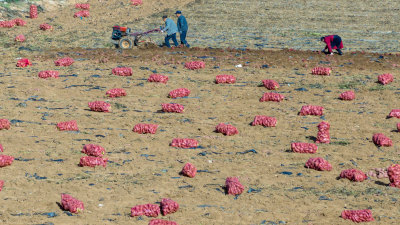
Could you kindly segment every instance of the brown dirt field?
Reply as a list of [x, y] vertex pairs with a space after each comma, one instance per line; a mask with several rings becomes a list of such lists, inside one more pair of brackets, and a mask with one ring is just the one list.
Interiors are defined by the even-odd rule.
[[[176, 221], [180, 224], [305, 224], [352, 224], [339, 218], [341, 210], [370, 208], [379, 224], [396, 224], [400, 215], [397, 205], [399, 189], [387, 187], [389, 180], [372, 178], [360, 184], [337, 178], [342, 169], [357, 168], [365, 171], [377, 167], [385, 167], [398, 162], [400, 136], [394, 131], [397, 119], [385, 119], [391, 109], [398, 108], [398, 79], [386, 87], [376, 83], [377, 75], [384, 73], [398, 74], [399, 56], [358, 53], [353, 55], [328, 57], [311, 52], [201, 49], [166, 50], [157, 48], [138, 51], [92, 50], [76, 49], [27, 55], [33, 62], [33, 67], [19, 69], [15, 67], [16, 58], [6, 58], [2, 65], [0, 89], [4, 91], [1, 97], [0, 118], [14, 119], [11, 130], [0, 130], [4, 153], [19, 158], [10, 166], [1, 168], [5, 187], [0, 193], [1, 222], [8, 224], [41, 224], [45, 223], [64, 224], [147, 224], [150, 218], [129, 218], [130, 208], [138, 204], [155, 203], [166, 197], [176, 200], [182, 208], [176, 213], [163, 218]], [[296, 154], [288, 151], [292, 141], [312, 142], [317, 132], [316, 125], [324, 119], [331, 123], [331, 144], [320, 144], [316, 155]], [[105, 146], [110, 161], [106, 169], [101, 168], [91, 169], [78, 166], [82, 146], [88, 142]], [[288, 99], [280, 103], [258, 101], [266, 89], [258, 86], [262, 79], [276, 79], [281, 85], [279, 91]], [[58, 207], [61, 193], [68, 193], [84, 202], [85, 212], [76, 216], [69, 216]], [[239, 176], [246, 191], [236, 199], [223, 193], [224, 182], [227, 176]], [[320, 156], [329, 160], [333, 167], [332, 172], [319, 172], [304, 168], [304, 164], [310, 156]], [[203, 149], [176, 149], [168, 146], [171, 140], [176, 137], [197, 139]], [[277, 117], [278, 123], [276, 128], [253, 127], [248, 124], [259, 114]], [[160, 126], [156, 135], [139, 135], [131, 131], [134, 125], [140, 122], [156, 123]], [[325, 107], [325, 117], [298, 116], [301, 105], [313, 104]], [[228, 137], [212, 132], [219, 122], [231, 123], [238, 128], [240, 135]], [[104, 100], [112, 104], [112, 113], [88, 112], [87, 101]], [[393, 140], [394, 147], [378, 148], [371, 142], [372, 134], [382, 132]], [[186, 106], [183, 114], [159, 113], [161, 103], [178, 102]], [[208, 170], [191, 178], [182, 177], [178, 174], [185, 162], [191, 162], [200, 170]], [[61, 132], [56, 130], [55, 123], [68, 120], [77, 120], [80, 132]], [[169, 91], [184, 86], [192, 91], [190, 98], [172, 100], [166, 97]], [[182, 63], [200, 58], [205, 57], [206, 69], [191, 71], [184, 69]], [[327, 77], [310, 75], [310, 69], [320, 64], [333, 67], [333, 74]], [[231, 74], [237, 77], [237, 83], [232, 85], [218, 85], [213, 82], [217, 74]], [[154, 72], [168, 75], [170, 79], [167, 85], [148, 83], [145, 79]], [[133, 77], [119, 77], [111, 74], [111, 69], [117, 66], [131, 66], [134, 72]], [[106, 99], [105, 91], [112, 88], [125, 88], [129, 96], [116, 99]], [[57, 69], [63, 77], [45, 80], [37, 78], [37, 72], [48, 69]], [[63, 56], [73, 57], [76, 61], [71, 67], [57, 68], [52, 61]], [[338, 95], [345, 90], [356, 90], [356, 99], [350, 102], [338, 101]], [[42, 213], [54, 212], [58, 215], [51, 219]], [[253, 148], [258, 153], [236, 154]], [[98, 63], [103, 58], [109, 58], [108, 63]], [[233, 67], [239, 63], [244, 64], [243, 68]], [[260, 192], [246, 193], [251, 188]], [[303, 87], [309, 91], [295, 91]], [[259, 68], [267, 63], [270, 68]], [[285, 170], [293, 175], [284, 175]]]
[[[129, 1], [103, 0], [90, 0], [92, 17], [82, 20], [71, 17], [76, 10], [71, 6], [41, 13], [39, 19], [29, 21], [27, 26], [0, 30], [0, 117], [12, 121], [11, 130], [0, 130], [0, 141], [6, 154], [17, 158], [11, 166], [1, 168], [0, 180], [6, 181], [0, 195], [0, 221], [4, 224], [146, 224], [152, 219], [146, 217], [130, 218], [130, 208], [138, 204], [155, 203], [169, 197], [181, 204], [178, 212], [161, 218], [175, 221], [179, 224], [314, 224], [354, 224], [339, 217], [344, 209], [371, 209], [376, 221], [368, 224], [397, 224], [400, 218], [399, 199], [400, 189], [388, 187], [389, 180], [371, 177], [360, 184], [337, 178], [343, 169], [356, 168], [366, 172], [373, 168], [383, 168], [399, 162], [399, 133], [395, 131], [398, 118], [386, 119], [391, 109], [399, 108], [399, 81], [400, 55], [357, 52], [346, 51], [345, 56], [327, 56], [310, 51], [268, 50], [235, 50], [231, 48], [252, 48], [254, 44], [264, 44], [257, 37], [268, 37], [269, 44], [266, 48], [298, 47], [302, 49], [321, 49], [313, 41], [321, 32], [332, 33], [341, 29], [326, 27], [331, 20], [351, 25], [344, 34], [354, 50], [398, 51], [397, 39], [398, 28], [393, 25], [397, 18], [398, 2], [389, 1], [378, 6], [371, 1], [355, 4], [366, 20], [354, 19], [353, 4], [337, 1], [343, 8], [343, 18], [331, 11], [322, 14], [321, 8], [334, 6], [336, 2], [304, 1], [278, 1], [262, 2], [250, 1], [248, 10], [233, 1], [204, 0], [160, 1], [149, 0], [139, 7], [129, 7]], [[178, 6], [185, 11], [191, 20], [193, 31], [189, 36], [194, 46], [213, 46], [232, 47], [225, 49], [198, 48], [169, 50], [164, 48], [140, 48], [124, 51], [113, 49], [109, 42], [111, 27], [117, 23], [123, 25], [137, 24], [138, 30], [147, 30], [159, 25], [159, 16], [166, 13], [170, 16]], [[295, 154], [289, 151], [291, 142], [313, 142], [317, 133], [317, 123], [327, 120], [331, 125], [331, 144], [320, 144], [316, 155]], [[82, 147], [87, 143], [99, 144], [107, 149], [108, 167], [95, 169], [78, 166]], [[259, 98], [268, 90], [259, 86], [262, 79], [275, 79], [282, 86], [276, 91], [287, 97], [283, 102], [259, 102]], [[59, 207], [61, 193], [68, 193], [85, 203], [85, 212], [71, 216]], [[227, 176], [238, 176], [246, 189], [239, 197], [225, 195], [223, 188]], [[333, 165], [333, 171], [321, 172], [303, 168], [309, 157], [323, 157]], [[168, 146], [173, 138], [193, 138], [199, 141], [201, 149], [178, 149]], [[278, 121], [275, 129], [249, 126], [255, 115], [275, 116]], [[322, 117], [297, 115], [301, 107], [307, 104], [322, 105], [326, 114]], [[159, 123], [157, 134], [141, 135], [131, 132], [136, 123]], [[101, 99], [112, 104], [111, 113], [90, 112], [86, 103]], [[219, 122], [230, 123], [238, 128], [240, 134], [228, 137], [213, 131]], [[160, 113], [160, 103], [179, 103], [185, 106], [184, 114]], [[373, 133], [383, 133], [393, 140], [393, 147], [378, 148], [372, 142]], [[76, 119], [80, 132], [58, 132], [55, 123]], [[234, 20], [210, 27], [210, 22], [220, 15], [226, 21], [229, 15], [244, 15], [246, 26]], [[201, 171], [192, 179], [178, 174], [186, 162], [191, 162]], [[237, 83], [229, 85], [214, 84], [215, 75], [230, 74], [237, 76]], [[168, 92], [177, 88], [187, 88], [191, 90], [190, 98], [168, 99]], [[264, 20], [255, 20], [252, 11], [268, 19], [271, 29], [251, 35], [245, 30], [264, 27]], [[133, 77], [112, 76], [111, 70], [118, 66], [133, 67]], [[104, 93], [111, 88], [124, 88], [129, 95], [116, 99], [108, 99]], [[170, 76], [167, 84], [156, 84], [145, 81], [153, 72]], [[316, 66], [324, 66], [333, 68], [332, 76], [311, 76], [311, 69]], [[195, 60], [206, 61], [206, 68], [196, 71], [186, 70], [183, 63]], [[41, 70], [59, 70], [61, 78], [44, 80], [37, 77]], [[210, 43], [211, 37], [229, 33], [227, 29], [235, 25], [232, 34], [246, 33], [242, 39], [231, 39], [227, 36]], [[391, 72], [395, 78], [393, 83], [384, 86], [377, 83], [377, 75]], [[76, 62], [70, 67], [55, 67], [53, 61], [66, 56], [74, 58]], [[338, 100], [339, 93], [354, 89], [357, 98], [350, 102]], [[29, 68], [15, 68], [17, 59], [27, 57], [34, 63]], [[291, 27], [300, 18], [292, 15], [308, 15], [321, 23], [309, 21]], [[13, 44], [12, 39], [21, 32], [27, 36], [27, 43]], [[55, 27], [52, 32], [41, 32], [37, 27], [45, 21]], [[355, 39], [366, 32], [366, 41], [362, 42]], [[300, 29], [299, 39], [290, 39]], [[264, 6], [269, 9], [267, 14], [255, 10], [262, 10]], [[240, 154], [253, 149], [258, 153]], [[209, 25], [205, 34], [201, 24]], [[242, 63], [242, 68], [234, 67]]]

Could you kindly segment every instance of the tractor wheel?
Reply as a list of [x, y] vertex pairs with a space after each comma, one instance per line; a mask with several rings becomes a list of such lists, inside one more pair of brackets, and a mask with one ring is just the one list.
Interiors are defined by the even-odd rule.
[[123, 49], [127, 49], [132, 48], [133, 44], [131, 39], [127, 38], [122, 38], [119, 43], [119, 48]]

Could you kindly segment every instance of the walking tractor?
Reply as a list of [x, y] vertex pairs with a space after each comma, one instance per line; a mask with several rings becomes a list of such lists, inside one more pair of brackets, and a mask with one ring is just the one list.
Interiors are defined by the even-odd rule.
[[150, 30], [143, 32], [132, 32], [131, 28], [126, 27], [122, 27], [117, 25], [113, 27], [112, 37], [111, 38], [111, 42], [118, 48], [125, 49], [129, 49], [134, 47], [132, 46], [138, 46], [144, 44], [146, 47], [151, 44], [155, 45], [155, 44], [151, 39], [150, 35], [149, 34], [162, 31], [159, 28]]

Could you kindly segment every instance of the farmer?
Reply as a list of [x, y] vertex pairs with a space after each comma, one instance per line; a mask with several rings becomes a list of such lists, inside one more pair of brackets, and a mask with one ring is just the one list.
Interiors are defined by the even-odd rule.
[[177, 17], [178, 18], [177, 23], [178, 30], [180, 34], [180, 38], [181, 44], [182, 44], [189, 48], [191, 46], [187, 43], [186, 38], [186, 37], [188, 29], [188, 25], [185, 17], [183, 16], [181, 11], [176, 11], [176, 13], [175, 13]]
[[341, 55], [343, 54], [341, 50], [343, 47], [343, 45], [341, 37], [337, 35], [328, 35], [330, 36], [321, 37], [321, 41], [326, 43], [326, 46], [323, 51], [324, 53], [327, 48], [328, 50], [328, 54], [333, 55], [332, 49], [336, 49], [340, 56]]
[[173, 41], [176, 48], [178, 45], [178, 43], [176, 38], [176, 34], [178, 31], [178, 29], [176, 25], [173, 20], [164, 15], [162, 18], [165, 23], [165, 28], [160, 31], [163, 32], [167, 32], [167, 36], [165, 38], [165, 45], [169, 48], [171, 47], [169, 42], [170, 42], [171, 37]]

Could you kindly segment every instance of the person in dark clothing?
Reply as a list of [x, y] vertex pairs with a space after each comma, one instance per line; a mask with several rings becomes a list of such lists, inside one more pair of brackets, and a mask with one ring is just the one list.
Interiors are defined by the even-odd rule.
[[176, 38], [176, 34], [178, 31], [177, 25], [174, 22], [174, 21], [166, 16], [162, 16], [163, 20], [165, 23], [165, 27], [160, 31], [163, 32], [167, 32], [167, 36], [165, 38], [165, 44], [168, 48], [172, 47], [170, 45], [170, 39], [172, 39], [176, 48], [179, 45]]
[[341, 50], [343, 47], [343, 43], [341, 37], [337, 35], [328, 35], [330, 36], [321, 37], [321, 41], [326, 43], [326, 47], [323, 51], [324, 53], [327, 48], [328, 50], [328, 54], [333, 54], [333, 49], [336, 49], [339, 54], [339, 55], [343, 55], [343, 53]]
[[181, 11], [176, 11], [176, 13], [175, 13], [178, 18], [177, 23], [178, 31], [180, 34], [180, 38], [181, 44], [182, 44], [189, 48], [191, 46], [187, 43], [186, 38], [186, 37], [188, 29], [188, 24], [185, 17], [183, 16]]

